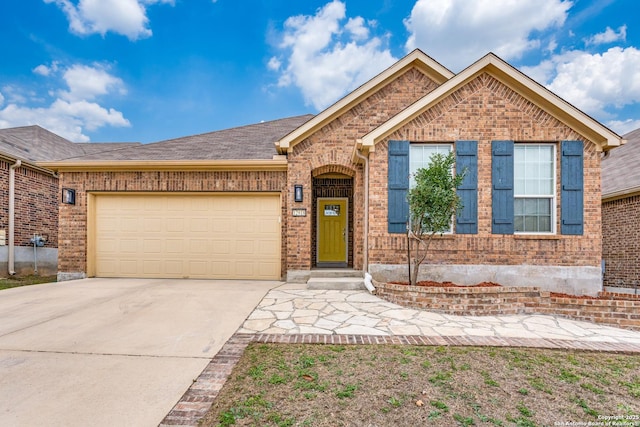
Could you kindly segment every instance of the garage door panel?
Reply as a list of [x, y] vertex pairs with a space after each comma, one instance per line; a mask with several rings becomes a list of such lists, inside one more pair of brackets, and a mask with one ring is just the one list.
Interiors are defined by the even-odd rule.
[[96, 232], [95, 255], [96, 275], [104, 277], [173, 277], [257, 279], [278, 279], [280, 275], [280, 203], [278, 195], [175, 195], [157, 195], [96, 195]]

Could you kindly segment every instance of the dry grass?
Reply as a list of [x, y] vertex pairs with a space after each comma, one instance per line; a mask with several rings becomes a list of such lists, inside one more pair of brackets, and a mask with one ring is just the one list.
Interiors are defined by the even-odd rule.
[[0, 290], [5, 289], [36, 284], [55, 282], [57, 281], [57, 276], [49, 276], [29, 275], [27, 276], [14, 276], [7, 278], [0, 278]]
[[604, 417], [619, 417], [616, 421], [622, 426], [640, 425], [640, 355], [635, 355], [515, 348], [302, 345], [252, 344], [247, 349], [201, 425], [207, 426], [228, 425], [277, 426], [452, 426], [459, 425], [542, 426], [603, 421]]

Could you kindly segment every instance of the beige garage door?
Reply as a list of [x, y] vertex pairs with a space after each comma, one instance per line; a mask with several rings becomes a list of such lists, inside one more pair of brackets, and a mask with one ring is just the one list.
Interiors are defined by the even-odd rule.
[[238, 279], [280, 279], [280, 203], [278, 195], [222, 195], [117, 195], [95, 195], [95, 272], [97, 277], [185, 278]]

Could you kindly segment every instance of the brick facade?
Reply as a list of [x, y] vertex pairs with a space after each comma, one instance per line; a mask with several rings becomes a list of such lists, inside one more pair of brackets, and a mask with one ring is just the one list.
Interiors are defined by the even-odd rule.
[[[353, 177], [354, 197], [352, 206], [354, 243], [350, 250], [354, 268], [362, 268], [363, 260], [363, 220], [364, 198], [363, 171], [362, 166], [353, 164], [352, 159], [356, 139], [380, 126], [396, 114], [437, 87], [435, 83], [417, 69], [411, 69], [395, 80], [329, 123], [305, 140], [295, 146], [292, 153], [288, 155], [287, 187], [292, 189], [294, 184], [302, 184], [304, 189], [304, 204], [297, 203], [296, 207], [306, 208], [308, 212], [312, 212], [313, 206], [312, 177], [322, 173], [332, 172], [341, 173], [347, 177]], [[313, 220], [312, 216], [290, 218], [287, 233], [287, 269], [292, 270], [309, 270], [315, 262], [312, 258], [313, 237], [312, 239]], [[289, 203], [293, 205], [293, 194], [289, 195]]]
[[603, 202], [602, 209], [602, 230], [604, 238], [603, 243], [603, 257], [605, 264], [604, 285], [613, 287], [640, 288], [640, 265], [639, 261], [640, 245], [640, 194], [616, 200]]
[[[22, 166], [15, 170], [15, 247], [31, 247], [30, 239], [36, 234], [46, 237], [45, 248], [58, 248], [58, 216], [59, 192], [58, 179], [50, 174]], [[8, 235], [9, 170], [12, 163], [0, 159], [0, 230], [5, 230]]]
[[[413, 142], [454, 142], [458, 140], [478, 140], [478, 235], [449, 235], [432, 242], [428, 264], [488, 264], [517, 265], [524, 264], [566, 266], [599, 266], [601, 257], [600, 204], [600, 158], [595, 145], [497, 80], [485, 73], [480, 75], [425, 112], [377, 145], [370, 157], [370, 235], [369, 264], [406, 264], [407, 248], [406, 235], [387, 233], [387, 140], [409, 140]], [[557, 177], [560, 172], [559, 140], [579, 140], [585, 141], [584, 164], [584, 236], [562, 236], [559, 231], [554, 235], [541, 236], [525, 235], [503, 235], [491, 234], [491, 140], [513, 140], [517, 142], [557, 142], [556, 157]], [[556, 229], [560, 231], [560, 182], [557, 178], [556, 199]]]
[[[285, 172], [266, 172], [254, 171], [232, 172], [210, 171], [151, 171], [147, 172], [62, 172], [60, 176], [61, 186], [76, 189], [76, 205], [60, 205], [60, 226], [63, 231], [59, 244], [59, 271], [67, 273], [86, 272], [87, 264], [87, 192], [247, 192], [281, 192], [283, 216], [282, 233], [287, 229], [285, 195]], [[282, 258], [284, 267], [286, 245], [283, 238]]]

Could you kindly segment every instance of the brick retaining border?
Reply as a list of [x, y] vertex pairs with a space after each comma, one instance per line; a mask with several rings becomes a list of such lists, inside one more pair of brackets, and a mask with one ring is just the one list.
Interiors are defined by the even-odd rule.
[[382, 283], [375, 283], [376, 293], [379, 297], [398, 305], [454, 315], [476, 315], [542, 314], [555, 315], [577, 320], [583, 320], [635, 330], [640, 330], [640, 298], [630, 295], [602, 292], [600, 296], [608, 299], [587, 299], [553, 296], [547, 291], [542, 291], [536, 287], [429, 287]]
[[243, 334], [236, 333], [226, 343], [160, 424], [159, 427], [180, 426], [197, 427], [200, 420], [206, 415], [223, 386], [248, 345], [253, 342], [260, 343], [295, 344], [371, 345], [408, 345], [431, 346], [469, 346], [516, 347], [575, 350], [605, 352], [625, 354], [640, 354], [640, 344], [599, 342], [589, 342], [570, 340], [461, 336], [444, 337], [438, 336], [391, 336], [299, 334], [295, 335]]

